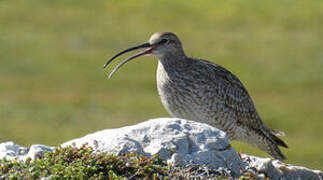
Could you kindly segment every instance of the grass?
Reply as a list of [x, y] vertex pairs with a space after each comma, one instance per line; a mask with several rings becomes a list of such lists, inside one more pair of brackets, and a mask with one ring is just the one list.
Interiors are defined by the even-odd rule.
[[[121, 1], [111, 0], [86, 1], [18, 0], [0, 0], [0, 9], [0, 142], [11, 140], [24, 145], [35, 143], [55, 145], [100, 129], [121, 127], [138, 123], [154, 117], [169, 116], [161, 105], [156, 89], [155, 74], [157, 60], [150, 57], [143, 57], [123, 67], [111, 80], [107, 80], [107, 72], [102, 67], [107, 58], [127, 47], [145, 42], [152, 33], [159, 31], [172, 31], [178, 34], [188, 55], [211, 60], [231, 70], [243, 81], [254, 100], [257, 108], [267, 125], [275, 129], [283, 130], [287, 135], [283, 138], [291, 148], [283, 151], [288, 158], [287, 162], [312, 168], [323, 169], [322, 139], [323, 115], [322, 107], [323, 93], [323, 25], [321, 21], [323, 17], [323, 2], [316, 0], [303, 1], [299, 0], [268, 1], [246, 0], [211, 1], [183, 0], [176, 1], [164, 0], [149, 1], [145, 0], [139, 2], [128, 0]], [[239, 151], [263, 156], [267, 155], [247, 145], [234, 142], [234, 147]]]

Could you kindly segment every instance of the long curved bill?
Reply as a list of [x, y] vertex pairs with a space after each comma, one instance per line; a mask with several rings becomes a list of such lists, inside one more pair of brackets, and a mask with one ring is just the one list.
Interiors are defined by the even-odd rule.
[[124, 60], [113, 69], [109, 76], [110, 79], [116, 71], [122, 66], [128, 62], [136, 58], [137, 57], [148, 54], [150, 54], [154, 47], [155, 46], [150, 45], [150, 43], [145, 43], [143, 44], [138, 46], [132, 47], [123, 51], [122, 51], [114, 56], [108, 60], [104, 66], [105, 69], [114, 59], [123, 54], [128, 52], [143, 48], [148, 48], [144, 50]]

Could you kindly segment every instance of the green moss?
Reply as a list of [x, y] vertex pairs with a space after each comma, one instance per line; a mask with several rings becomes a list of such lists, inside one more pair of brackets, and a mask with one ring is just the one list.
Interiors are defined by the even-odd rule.
[[167, 165], [157, 157], [151, 158], [135, 155], [137, 154], [131, 154], [123, 156], [118, 156], [105, 153], [95, 153], [91, 147], [84, 147], [86, 146], [80, 148], [70, 147], [56, 149], [54, 152], [46, 152], [44, 156], [33, 161], [29, 159], [24, 162], [18, 162], [15, 160], [5, 160], [7, 159], [0, 160], [0, 178], [11, 179], [19, 179], [23, 178], [32, 179], [37, 179], [43, 177], [49, 177], [52, 179], [124, 179], [131, 177], [137, 178], [167, 176]]
[[[32, 161], [28, 158], [25, 162], [21, 161], [11, 160], [4, 159], [0, 160], [0, 179], [39, 179], [43, 177], [48, 177], [51, 179], [175, 179], [180, 178], [185, 179], [196, 176], [200, 174], [205, 176], [205, 172], [200, 172], [202, 168], [189, 166], [185, 167], [173, 167], [167, 164], [157, 156], [149, 157], [138, 155], [134, 153], [130, 154], [117, 156], [101, 152], [96, 152], [90, 147], [84, 146], [80, 148], [72, 147], [58, 148], [52, 152], [46, 152], [44, 156]], [[212, 178], [227, 179], [229, 175], [225, 173], [220, 174], [219, 171], [207, 170]], [[248, 173], [240, 178], [245, 179], [251, 178], [252, 180], [253, 174]]]

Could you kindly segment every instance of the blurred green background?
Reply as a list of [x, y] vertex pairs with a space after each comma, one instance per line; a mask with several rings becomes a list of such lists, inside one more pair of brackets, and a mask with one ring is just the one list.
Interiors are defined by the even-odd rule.
[[[140, 1], [126, 0], [121, 1], [101, 0], [96, 1], [76, 0], [0, 0], [0, 142], [11, 140], [27, 146], [33, 143], [56, 145], [66, 141], [101, 129], [114, 128], [135, 124], [151, 118], [169, 116], [162, 106], [157, 93], [155, 75], [157, 60], [151, 57], [143, 57], [124, 66], [111, 80], [106, 79], [111, 67], [106, 70], [102, 68], [107, 58], [124, 49], [147, 41], [152, 33], [159, 31], [173, 31], [180, 37], [188, 55], [208, 59], [222, 65], [237, 75], [246, 86], [254, 100], [258, 110], [268, 126], [284, 131], [287, 135], [283, 138], [291, 148], [282, 150], [288, 157], [287, 162], [323, 170], [323, 120], [323, 0], [284, 0], [280, 1], [264, 0], [228, 0], [224, 1], [214, 0], [201, 1], [195, 0], [157, 0], [153, 1], [145, 0]], [[237, 151], [263, 156], [268, 155], [250, 146], [235, 142], [233, 144]]]

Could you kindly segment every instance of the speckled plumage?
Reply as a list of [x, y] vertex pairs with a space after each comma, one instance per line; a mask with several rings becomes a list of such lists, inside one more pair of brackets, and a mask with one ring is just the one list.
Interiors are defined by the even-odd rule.
[[253, 102], [246, 89], [237, 77], [223, 67], [205, 60], [187, 57], [184, 52], [180, 41], [174, 33], [167, 32], [153, 34], [149, 41], [152, 48], [150, 54], [158, 58], [157, 83], [158, 90], [162, 103], [170, 114], [175, 117], [206, 123], [216, 127], [226, 132], [230, 140], [237, 140], [254, 146], [268, 153], [276, 159], [284, 160], [285, 158], [278, 146], [287, 147], [285, 143], [275, 135], [282, 134], [266, 127], [255, 108]]

